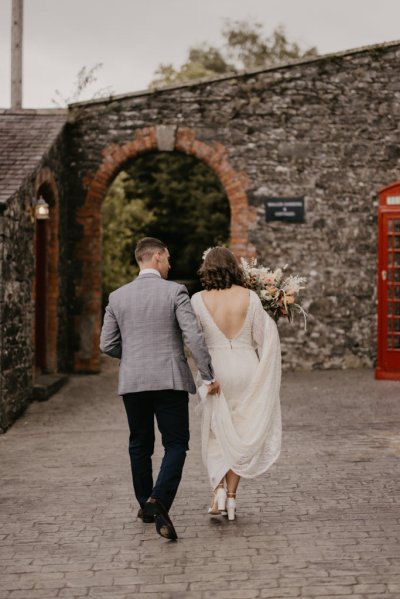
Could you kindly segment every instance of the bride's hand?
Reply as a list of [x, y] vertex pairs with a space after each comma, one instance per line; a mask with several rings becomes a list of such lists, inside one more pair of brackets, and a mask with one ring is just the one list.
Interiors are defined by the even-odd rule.
[[214, 381], [214, 382], [208, 385], [207, 386], [208, 394], [212, 395], [217, 394], [219, 395], [220, 391], [220, 383], [219, 385], [218, 381]]

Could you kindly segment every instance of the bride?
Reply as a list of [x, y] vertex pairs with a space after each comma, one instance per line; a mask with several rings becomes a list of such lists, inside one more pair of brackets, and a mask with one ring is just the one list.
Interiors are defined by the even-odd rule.
[[214, 493], [209, 513], [228, 515], [229, 520], [235, 520], [236, 493], [240, 478], [253, 478], [265, 472], [279, 456], [281, 441], [281, 419], [279, 395], [281, 371], [281, 360], [279, 336], [275, 322], [263, 309], [259, 298], [255, 292], [246, 288], [242, 271], [232, 251], [223, 247], [214, 247], [206, 252], [199, 273], [204, 291], [194, 294], [192, 298], [192, 305], [203, 331], [221, 391], [220, 395], [207, 395], [207, 387], [203, 386], [199, 389], [202, 413], [202, 454]]

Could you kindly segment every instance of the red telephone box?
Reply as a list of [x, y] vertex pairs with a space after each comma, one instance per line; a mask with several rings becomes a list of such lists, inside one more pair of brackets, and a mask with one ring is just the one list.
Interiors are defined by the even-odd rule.
[[379, 197], [378, 226], [378, 361], [375, 375], [377, 379], [385, 379], [400, 380], [400, 181], [381, 190]]

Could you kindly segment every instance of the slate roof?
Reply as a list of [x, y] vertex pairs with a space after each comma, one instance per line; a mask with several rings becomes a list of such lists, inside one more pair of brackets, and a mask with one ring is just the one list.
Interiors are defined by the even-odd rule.
[[18, 190], [25, 178], [33, 172], [44, 155], [50, 148], [61, 131], [67, 119], [67, 111], [61, 110], [28, 111], [22, 110], [13, 112], [5, 110], [0, 112], [0, 208], [5, 208], [7, 201], [14, 192]]

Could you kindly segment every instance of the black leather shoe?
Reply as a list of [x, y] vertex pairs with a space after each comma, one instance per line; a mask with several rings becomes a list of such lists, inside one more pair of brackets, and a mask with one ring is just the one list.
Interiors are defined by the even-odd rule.
[[143, 514], [148, 517], [153, 516], [154, 518], [156, 529], [158, 534], [164, 538], [172, 540], [177, 540], [177, 535], [171, 520], [166, 509], [160, 501], [154, 498], [150, 498], [146, 503], [143, 509]]
[[154, 523], [155, 521], [155, 519], [153, 515], [148, 514], [144, 514], [142, 508], [140, 508], [138, 512], [137, 517], [143, 521], [145, 523]]

